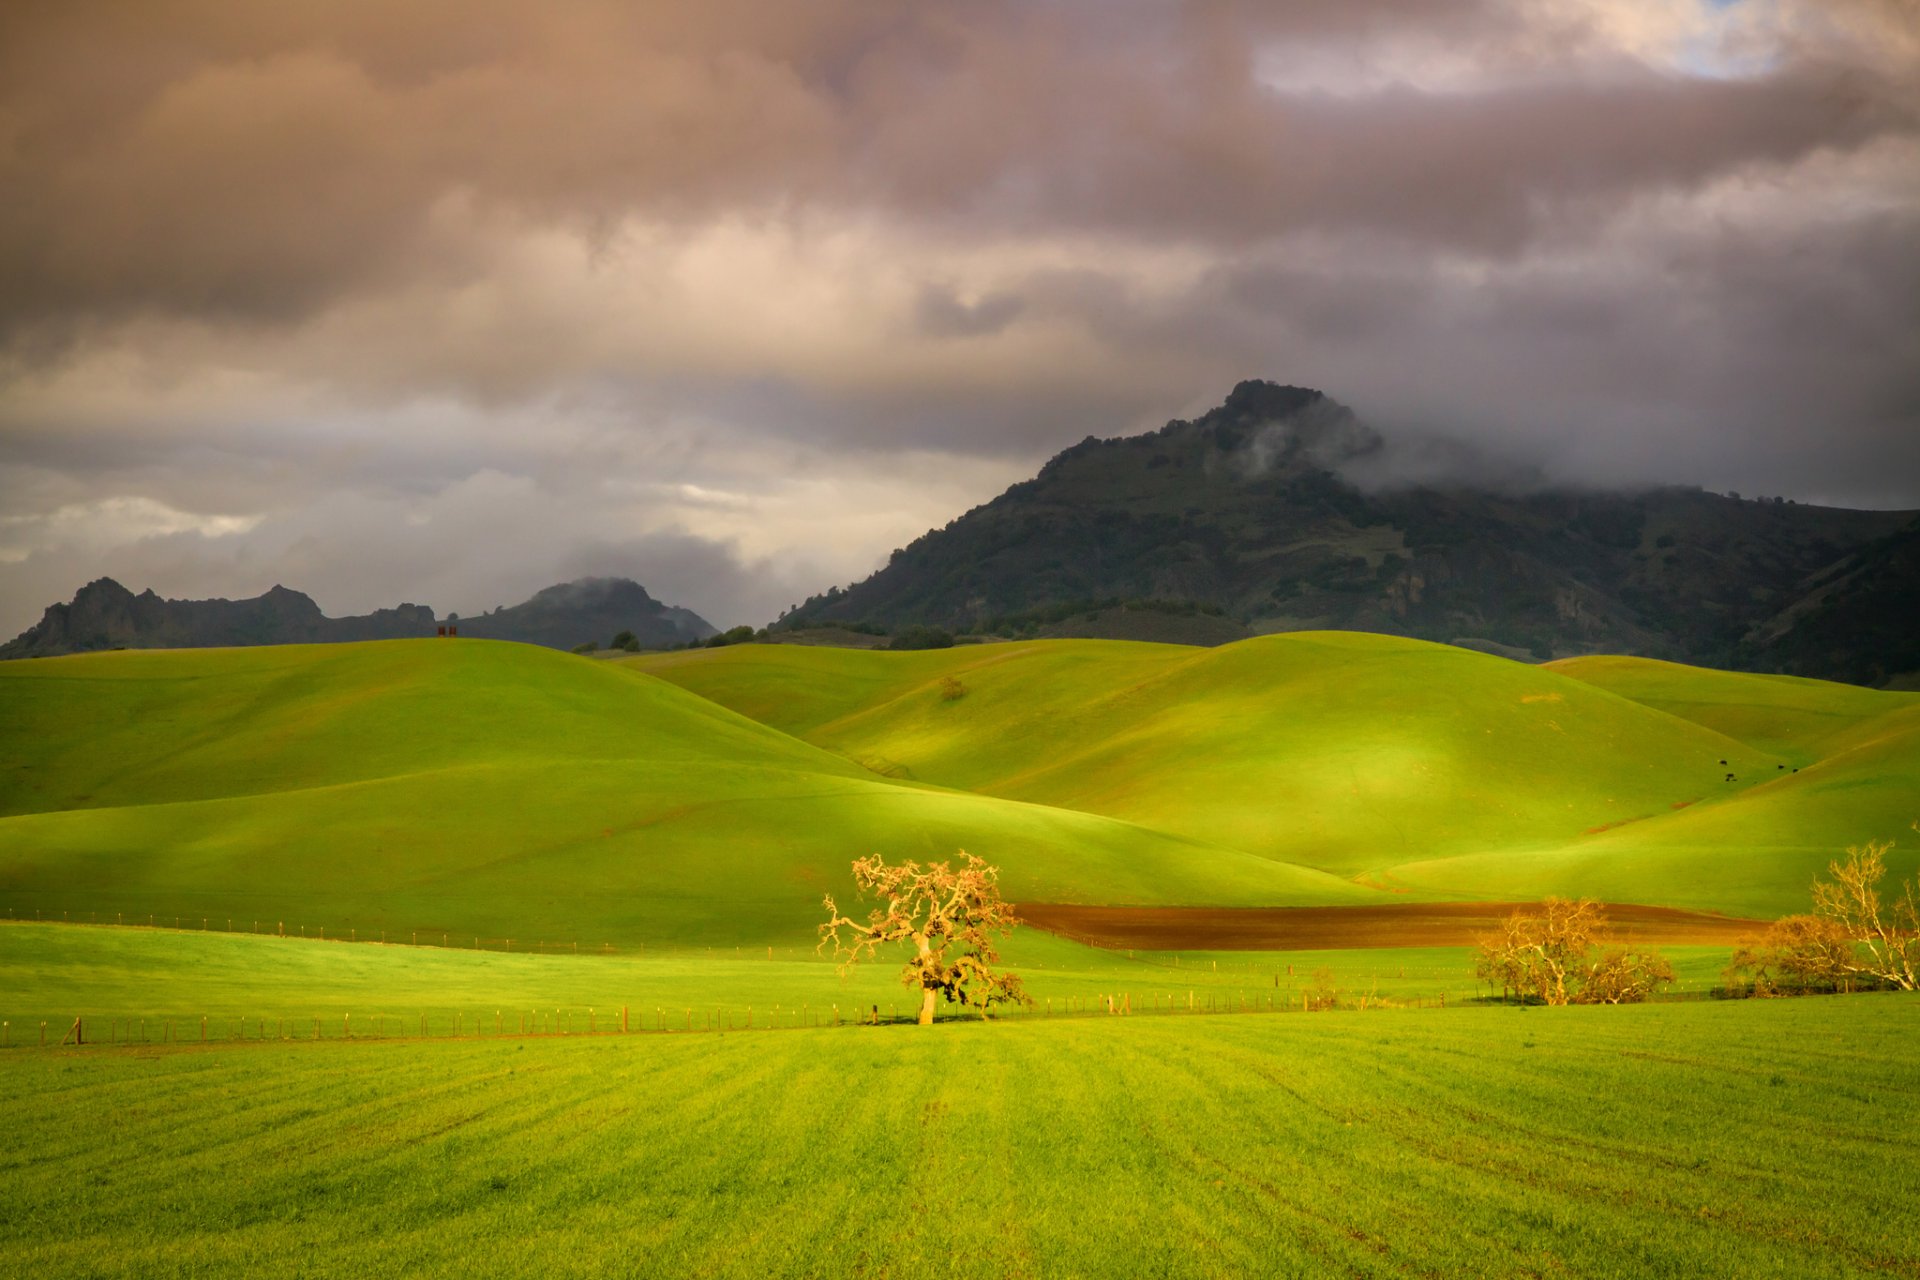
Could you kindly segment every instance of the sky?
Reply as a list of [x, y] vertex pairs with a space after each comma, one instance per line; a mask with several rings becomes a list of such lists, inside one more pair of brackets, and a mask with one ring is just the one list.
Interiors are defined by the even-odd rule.
[[763, 623], [808, 594], [865, 576], [894, 548], [989, 498], [1080, 437], [1129, 434], [1203, 412], [1248, 376], [1323, 389], [1392, 440], [1452, 439], [1578, 485], [1679, 483], [1845, 505], [1920, 508], [1920, 0], [1291, 0], [665, 2], [13, 0], [0, 8], [0, 633], [11, 636], [98, 575], [177, 597], [250, 596], [283, 582], [340, 616], [409, 601], [469, 615], [583, 574], [624, 575], [720, 624]]

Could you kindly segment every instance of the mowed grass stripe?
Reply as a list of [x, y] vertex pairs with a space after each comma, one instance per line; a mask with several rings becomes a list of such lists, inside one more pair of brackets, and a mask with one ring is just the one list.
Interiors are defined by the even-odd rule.
[[[0, 1117], [12, 1139], [0, 1187], [0, 1266], [36, 1274], [183, 1274], [199, 1266], [346, 1275], [396, 1266], [421, 1275], [820, 1275], [1359, 1274], [1834, 1276], [1911, 1273], [1920, 1266], [1920, 1134], [1889, 1119], [1911, 1113], [1920, 1084], [1900, 1066], [1917, 1004], [1908, 996], [1730, 1005], [1110, 1022], [579, 1041], [343, 1044], [14, 1056], [0, 1070]], [[111, 1129], [86, 1118], [129, 1103], [132, 1084], [156, 1100]]]

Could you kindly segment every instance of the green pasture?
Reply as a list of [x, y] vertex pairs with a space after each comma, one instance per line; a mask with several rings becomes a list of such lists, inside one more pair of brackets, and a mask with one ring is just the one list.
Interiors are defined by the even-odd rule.
[[[42, 1022], [56, 1043], [80, 1016], [88, 1038], [200, 1039], [204, 1017], [208, 1039], [312, 1038], [317, 1018], [324, 1038], [417, 1035], [472, 1034], [607, 1030], [626, 1008], [631, 1028], [698, 1029], [812, 1025], [878, 1010], [882, 1018], [911, 1015], [917, 999], [898, 982], [901, 956], [863, 964], [846, 973], [806, 946], [689, 946], [610, 954], [504, 952], [463, 945], [355, 943], [189, 929], [0, 923], [0, 1016], [9, 1048], [38, 1047]], [[1000, 1011], [1002, 1019], [1033, 1019], [1104, 1010], [1108, 996], [1136, 1013], [1297, 1011], [1302, 994], [1327, 982], [1345, 1005], [1461, 1004], [1485, 997], [1469, 948], [1404, 948], [1275, 952], [1107, 951], [1024, 927], [1008, 937], [1002, 954], [1035, 999], [1032, 1007]], [[1682, 993], [1715, 987], [1730, 954], [1725, 947], [1667, 947]], [[977, 1016], [943, 1005], [941, 1018]]]
[[[1811, 879], [1849, 843], [1902, 836], [1920, 811], [1920, 698], [1825, 682], [1704, 670], [1640, 659], [1591, 657], [1538, 667], [1438, 644], [1346, 632], [1267, 636], [1214, 649], [1102, 641], [1041, 641], [910, 654], [746, 645], [629, 659], [625, 662], [870, 767], [979, 792], [1097, 813], [1322, 870], [1424, 898], [1529, 898], [1557, 892], [1767, 916], [1804, 908]], [[1899, 875], [1917, 866], [1912, 840], [1890, 860]]]
[[[908, 688], [844, 679], [849, 665], [894, 668], [893, 654], [768, 646], [715, 653], [706, 666], [824, 668], [849, 697], [836, 717], [809, 724], [782, 717], [768, 722], [851, 758], [903, 768], [916, 778], [977, 792], [1091, 812], [1347, 875], [1412, 859], [1547, 839], [1572, 840], [1587, 830], [1729, 793], [1726, 772], [1756, 779], [1775, 770], [1776, 759], [1712, 731], [1569, 679], [1467, 650], [1369, 634], [1304, 633], [1257, 638], [1216, 649], [1093, 641], [992, 645], [944, 651], [938, 671], [925, 658], [906, 668]], [[708, 686], [698, 659], [672, 654], [634, 664], [723, 702], [739, 676]], [[946, 698], [939, 678], [959, 681], [965, 696]], [[792, 699], [818, 720], [814, 701]]]
[[1620, 1008], [1411, 1010], [1262, 1017], [1094, 1019], [714, 1035], [99, 1048], [0, 1055], [0, 1272], [45, 1277], [244, 1274], [461, 1276], [1488, 1276], [1808, 1278], [1913, 1274], [1920, 1263], [1920, 1130], [1905, 1122], [1920, 1101], [1911, 1055], [1914, 997], [1863, 997]]
[[[745, 1028], [748, 1009], [763, 1028], [777, 1007], [783, 1026], [856, 1010], [909, 1013], [918, 998], [899, 984], [899, 957], [860, 965], [846, 974], [807, 946], [692, 946], [606, 954], [502, 952], [463, 945], [353, 943], [210, 931], [0, 923], [0, 1012], [13, 1046], [36, 1044], [41, 1021], [63, 1033], [77, 1015], [97, 1023], [145, 1019], [155, 1041], [168, 1023], [197, 1039], [203, 1015], [215, 1040], [237, 1034], [235, 1019], [269, 1019], [306, 1038], [317, 1016], [327, 1036], [343, 1034], [347, 1014], [362, 1036], [413, 1028], [424, 1015], [433, 1034], [449, 1034], [457, 1012], [464, 1028], [519, 1030], [518, 1013], [561, 1014], [582, 1031], [591, 1009], [601, 1030], [610, 1011], [630, 1008], [630, 1026], [654, 1026], [672, 1010], [671, 1027], [718, 1012], [723, 1025]], [[1279, 952], [1107, 952], [1026, 928], [1008, 937], [1003, 955], [1036, 999], [1034, 1007], [1001, 1015], [1038, 1017], [1104, 1007], [1105, 997], [1127, 998], [1137, 1012], [1196, 1009], [1292, 1007], [1324, 968], [1346, 1001], [1396, 1002], [1473, 999], [1479, 992], [1467, 948]], [[1726, 964], [1725, 949], [1701, 948], [1697, 970], [1703, 985]]]
[[240, 920], [362, 936], [442, 931], [493, 945], [795, 945], [807, 941], [822, 893], [849, 897], [848, 863], [860, 855], [936, 860], [966, 849], [994, 862], [1014, 900], [1153, 905], [1334, 905], [1404, 898], [1521, 900], [1553, 892], [1771, 916], [1803, 908], [1811, 878], [1848, 843], [1898, 837], [1896, 875], [1920, 865], [1907, 825], [1920, 814], [1920, 696], [1616, 659], [1578, 659], [1544, 669], [1455, 648], [1380, 636], [1303, 632], [1206, 649], [1112, 641], [1043, 641], [907, 654], [754, 644], [603, 662], [505, 642], [431, 640], [224, 650], [110, 652], [0, 665], [0, 910], [18, 918]]
[[961, 847], [992, 854], [1010, 897], [1105, 902], [1339, 903], [1372, 895], [1333, 876], [1102, 816], [889, 779], [655, 679], [529, 645], [421, 641], [212, 651], [105, 653], [0, 666], [0, 907], [77, 918], [265, 919], [363, 933], [448, 929], [492, 939], [641, 943], [795, 941], [808, 937], [822, 892], [851, 895], [847, 866], [858, 855], [949, 859]]

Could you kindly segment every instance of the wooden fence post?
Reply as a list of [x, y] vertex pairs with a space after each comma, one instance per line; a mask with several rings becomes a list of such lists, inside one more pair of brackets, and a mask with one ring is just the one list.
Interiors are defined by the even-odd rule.
[[627, 1034], [629, 1029], [629, 1013], [628, 1006], [623, 1005], [621, 1011], [621, 1030], [622, 1034]]

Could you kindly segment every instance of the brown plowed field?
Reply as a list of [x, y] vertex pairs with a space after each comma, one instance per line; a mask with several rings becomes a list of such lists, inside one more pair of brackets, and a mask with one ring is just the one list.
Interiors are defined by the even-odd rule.
[[[1151, 950], [1252, 950], [1275, 951], [1359, 948], [1468, 946], [1514, 910], [1537, 907], [1538, 903], [1398, 903], [1349, 907], [1249, 908], [1143, 908], [1024, 903], [1016, 907], [1021, 920], [1049, 932], [1106, 947]], [[1611, 938], [1658, 944], [1727, 944], [1765, 928], [1766, 922], [1670, 908], [1630, 904], [1605, 904]]]

